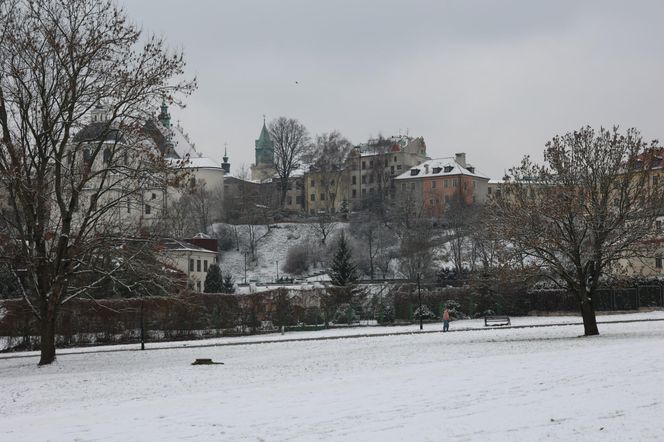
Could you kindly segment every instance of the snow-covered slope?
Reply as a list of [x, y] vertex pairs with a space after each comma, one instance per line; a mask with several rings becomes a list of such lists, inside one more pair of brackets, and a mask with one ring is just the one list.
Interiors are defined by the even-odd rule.
[[[273, 282], [278, 276], [295, 276], [286, 274], [282, 269], [286, 259], [288, 249], [308, 241], [315, 245], [317, 241], [313, 225], [305, 223], [282, 223], [280, 224], [272, 224], [268, 232], [266, 225], [259, 225], [254, 227], [257, 237], [262, 238], [257, 242], [256, 261], [252, 262], [250, 253], [248, 251], [248, 226], [244, 225], [236, 226], [240, 241], [240, 251], [235, 248], [221, 253], [221, 264], [222, 271], [230, 271], [236, 282], [244, 282], [245, 258], [245, 252], [247, 252], [247, 282], [254, 280], [261, 282]], [[212, 227], [217, 231], [221, 230], [222, 224], [216, 224]], [[340, 223], [335, 227], [339, 229], [345, 228], [347, 224]], [[320, 271], [321, 269], [312, 268], [311, 272]]]

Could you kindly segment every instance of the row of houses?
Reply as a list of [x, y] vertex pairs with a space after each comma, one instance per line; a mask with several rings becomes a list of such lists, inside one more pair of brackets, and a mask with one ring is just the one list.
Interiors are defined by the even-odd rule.
[[468, 204], [485, 202], [489, 189], [489, 178], [467, 162], [465, 153], [457, 153], [454, 157], [433, 159], [427, 157], [427, 147], [423, 138], [404, 135], [374, 139], [352, 148], [344, 161], [339, 164], [325, 164], [320, 167], [313, 165], [297, 171], [290, 177], [283, 207], [279, 201], [279, 184], [274, 166], [274, 150], [265, 123], [256, 142], [256, 162], [251, 168], [251, 178], [228, 175], [224, 177], [224, 204], [228, 220], [238, 219], [243, 208], [259, 206], [277, 208], [291, 214], [318, 215], [334, 215], [340, 212], [361, 210], [380, 204], [389, 204], [400, 199], [406, 199], [416, 204], [432, 217], [442, 217], [450, 202], [456, 198]]

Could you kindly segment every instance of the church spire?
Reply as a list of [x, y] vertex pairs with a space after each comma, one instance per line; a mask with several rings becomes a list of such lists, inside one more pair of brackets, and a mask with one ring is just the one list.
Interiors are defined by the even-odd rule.
[[256, 160], [255, 165], [263, 164], [267, 164], [271, 165], [274, 164], [274, 150], [273, 143], [270, 137], [269, 132], [266, 126], [265, 115], [263, 115], [264, 121], [259, 137], [255, 142]]
[[222, 166], [222, 168], [226, 174], [229, 174], [230, 172], [230, 163], [228, 162], [227, 147], [227, 143], [224, 143], [225, 148]]
[[161, 109], [161, 111], [158, 117], [159, 120], [165, 128], [170, 128], [171, 125], [170, 120], [170, 115], [168, 111], [168, 107], [165, 100], [162, 100]]

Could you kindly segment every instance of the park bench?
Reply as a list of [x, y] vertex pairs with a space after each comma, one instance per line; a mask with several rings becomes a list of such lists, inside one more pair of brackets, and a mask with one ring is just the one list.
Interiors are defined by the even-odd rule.
[[502, 326], [507, 325], [507, 326], [511, 325], [510, 319], [509, 316], [505, 315], [497, 315], [493, 316], [485, 316], [485, 326]]

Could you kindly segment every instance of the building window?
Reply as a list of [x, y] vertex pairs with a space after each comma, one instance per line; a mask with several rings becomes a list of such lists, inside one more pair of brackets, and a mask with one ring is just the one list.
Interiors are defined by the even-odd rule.
[[196, 270], [197, 272], [201, 272], [201, 261], [199, 258], [196, 262], [197, 266], [196, 264]]
[[356, 198], [357, 197], [357, 193], [356, 189], [352, 189], [352, 198]]
[[415, 183], [413, 183], [415, 182], [411, 183], [411, 190], [413, 190], [414, 192], [415, 188]]
[[299, 196], [296, 196], [296, 204], [301, 205], [303, 204], [303, 198], [300, 194]]
[[490, 186], [487, 190], [488, 195], [491, 195], [492, 193], [492, 189]]
[[366, 175], [362, 175], [362, 183], [365, 184], [366, 184], [367, 180], [366, 182]]
[[394, 156], [394, 161], [396, 164], [397, 160], [397, 156]]
[[334, 186], [335, 185], [335, 181], [333, 178], [330, 182], [330, 186]]
[[321, 193], [320, 198], [321, 201], [324, 201], [325, 199], [325, 194], [323, 193]]
[[362, 168], [363, 170], [366, 169], [366, 162], [364, 161], [362, 161]]
[[447, 188], [449, 187], [449, 183], [447, 179], [445, 179], [444, 182], [444, 187]]
[[287, 199], [287, 205], [292, 205], [292, 197], [289, 196]]
[[131, 213], [131, 203], [128, 199], [127, 202], [127, 213]]
[[151, 206], [147, 204], [145, 206], [145, 214], [147, 215], [151, 214]]
[[315, 194], [311, 194], [310, 197], [310, 201], [316, 201], [316, 199]]
[[311, 187], [315, 187], [315, 180], [312, 179], [311, 182]]
[[432, 189], [436, 188], [436, 182], [435, 180], [431, 182], [431, 187]]
[[151, 199], [154, 200], [157, 198], [157, 197], [155, 193], [152, 193], [151, 195]]
[[406, 183], [402, 183], [402, 190], [405, 191], [406, 189]]
[[401, 164], [397, 164], [396, 168], [398, 169], [396, 170], [400, 170], [402, 169], [402, 165]]
[[357, 178], [354, 174], [352, 177], [352, 185], [356, 185], [356, 180], [357, 182], [356, 178]]
[[208, 270], [208, 262], [209, 261], [205, 260], [203, 262], [203, 268], [204, 272], [207, 272]]
[[445, 195], [445, 202], [448, 203], [450, 199], [449, 196], [450, 195]]
[[655, 226], [657, 230], [661, 230], [662, 223], [661, 220], [656, 220], [655, 222]]
[[200, 292], [201, 292], [201, 282], [199, 281], [198, 280], [196, 284], [197, 286], [197, 291]]
[[369, 167], [372, 168], [373, 166], [373, 160], [370, 160], [369, 163]]
[[374, 176], [373, 174], [369, 176], [369, 183], [374, 183]]
[[368, 189], [364, 188], [362, 190], [362, 195], [365, 196], [367, 192], [367, 190]]
[[111, 159], [112, 152], [111, 152], [110, 148], [106, 148], [103, 152], [103, 162], [107, 164], [110, 163]]
[[652, 178], [653, 186], [657, 186], [658, 182], [658, 175], [654, 175]]
[[452, 181], [453, 185], [453, 187], [458, 187], [458, 183], [457, 179], [453, 179]]
[[189, 271], [194, 271], [194, 259], [189, 259]]
[[656, 258], [655, 256], [655, 268], [660, 269], [662, 269], [662, 258], [661, 256], [657, 256]]

